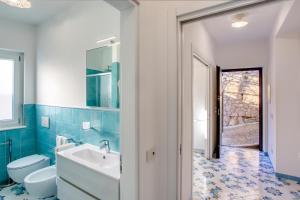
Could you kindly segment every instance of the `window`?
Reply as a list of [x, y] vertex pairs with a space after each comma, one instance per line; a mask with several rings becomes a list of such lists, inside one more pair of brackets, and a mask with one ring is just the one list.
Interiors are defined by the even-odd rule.
[[0, 129], [3, 128], [21, 125], [23, 120], [22, 121], [23, 111], [22, 113], [23, 98], [23, 54], [9, 51], [0, 50]]

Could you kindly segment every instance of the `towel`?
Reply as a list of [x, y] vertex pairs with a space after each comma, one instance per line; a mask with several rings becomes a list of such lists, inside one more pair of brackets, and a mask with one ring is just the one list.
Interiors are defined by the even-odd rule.
[[69, 143], [68, 140], [69, 139], [63, 136], [61, 136], [61, 145], [63, 145]]
[[62, 136], [57, 135], [56, 138], [56, 144], [57, 148], [58, 146], [62, 145], [62, 139], [61, 138]]
[[58, 147], [64, 144], [67, 144], [68, 142], [68, 138], [67, 138], [63, 136], [57, 135], [56, 138], [56, 147]]

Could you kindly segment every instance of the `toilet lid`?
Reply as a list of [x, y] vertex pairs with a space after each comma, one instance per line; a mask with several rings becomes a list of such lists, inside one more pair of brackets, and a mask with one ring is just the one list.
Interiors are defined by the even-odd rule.
[[22, 168], [38, 163], [47, 159], [50, 159], [47, 157], [42, 155], [38, 155], [36, 154], [34, 155], [33, 155], [21, 158], [12, 162], [7, 165], [7, 168], [10, 169], [18, 169]]

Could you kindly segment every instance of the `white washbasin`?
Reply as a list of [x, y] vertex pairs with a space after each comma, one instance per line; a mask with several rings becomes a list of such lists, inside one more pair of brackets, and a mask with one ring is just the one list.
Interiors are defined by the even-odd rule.
[[74, 156], [85, 161], [90, 163], [94, 165], [98, 165], [101, 168], [105, 169], [117, 167], [119, 166], [119, 156], [118, 156], [115, 154], [110, 154], [112, 153], [106, 154], [104, 153], [103, 155], [102, 151], [99, 155], [99, 152], [91, 149], [82, 149], [84, 150], [80, 150], [73, 153], [73, 157]]
[[119, 154], [115, 153], [105, 153], [99, 149], [99, 147], [89, 144], [84, 144], [79, 146], [57, 153], [57, 173], [59, 177], [63, 180], [67, 181], [86, 192], [102, 200], [110, 200], [119, 199], [119, 191], [120, 169], [120, 158]]
[[89, 168], [98, 172], [116, 179], [120, 179], [120, 159], [119, 154], [115, 153], [111, 153], [105, 154], [104, 155], [102, 151], [100, 151], [99, 147], [89, 144], [85, 144], [78, 146], [68, 150], [62, 151], [64, 152], [59, 152], [58, 155], [66, 158], [85, 166], [85, 167]]

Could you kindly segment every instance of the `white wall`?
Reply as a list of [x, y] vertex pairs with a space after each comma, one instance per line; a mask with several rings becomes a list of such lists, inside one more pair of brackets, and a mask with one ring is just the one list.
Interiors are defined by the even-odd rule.
[[300, 74], [300, 70], [299, 66], [300, 62], [300, 38], [276, 38], [274, 46], [274, 63], [276, 87], [272, 89], [276, 91], [275, 95], [276, 101], [276, 142], [276, 172], [279, 173], [300, 177], [300, 151], [299, 146], [300, 136], [299, 131], [300, 127], [299, 123], [300, 119], [300, 90], [299, 86]]
[[267, 99], [268, 93], [268, 76], [269, 58], [270, 42], [264, 39], [262, 40], [256, 40], [246, 41], [228, 44], [216, 45], [215, 51], [216, 57], [216, 64], [220, 66], [223, 69], [246, 68], [263, 67], [263, 103], [264, 101], [263, 108], [263, 150], [268, 153], [268, 97]]
[[51, 19], [47, 22], [38, 27], [37, 40], [37, 103], [40, 104], [71, 107], [86, 107], [86, 82], [85, 78], [86, 56], [85, 58], [86, 50], [98, 47], [96, 41], [113, 36], [120, 37], [120, 12], [104, 1], [90, 1], [75, 3], [75, 5], [69, 9]]
[[300, 98], [300, 91], [298, 81], [300, 77], [300, 71], [299, 67], [300, 59], [300, 37], [288, 37], [292, 35], [300, 35], [295, 26], [297, 23], [294, 14], [299, 12], [299, 1], [287, 1], [281, 11], [279, 15], [270, 40], [270, 59], [269, 76], [270, 94], [271, 98], [269, 104], [269, 155], [276, 172], [279, 173], [293, 176], [300, 177], [300, 162], [299, 139], [299, 126], [300, 116], [299, 112], [300, 108], [299, 104]]
[[[213, 5], [223, 3], [220, 1], [140, 1], [139, 12], [139, 57], [138, 80], [138, 123], [139, 145], [139, 199], [148, 200], [175, 200], [177, 197], [177, 156], [178, 151], [177, 142], [177, 121], [178, 117], [177, 96], [178, 87], [177, 42], [177, 15], [186, 13], [191, 11], [208, 7]], [[151, 162], [146, 162], [146, 151], [154, 147], [156, 151], [156, 159]]]
[[275, 38], [270, 40], [270, 44], [269, 61], [270, 64], [268, 70], [268, 153], [274, 169], [276, 171], [277, 166], [276, 165], [276, 133], [277, 135], [276, 129], [277, 131], [276, 124], [276, 85], [275, 62]]
[[[215, 114], [216, 90], [215, 73], [216, 75], [215, 54], [215, 48], [213, 40], [203, 25], [201, 21], [199, 21], [192, 23], [188, 23], [183, 26], [183, 67], [182, 71], [183, 77], [187, 79], [183, 81], [183, 85], [188, 85], [188, 89], [183, 86], [183, 103], [184, 109], [188, 110], [192, 108], [191, 105], [191, 100], [192, 94], [190, 93], [191, 85], [189, 84], [192, 79], [192, 68], [186, 69], [191, 66], [192, 66], [191, 59], [192, 54], [191, 49], [201, 57], [202, 61], [209, 65], [209, 76], [208, 78], [210, 83], [209, 87], [208, 98], [210, 101], [207, 108], [209, 109], [208, 118], [210, 124], [208, 124], [209, 136], [212, 137], [211, 140], [212, 144], [208, 147], [210, 154], [208, 157], [211, 158], [215, 147], [216, 137], [216, 124], [215, 120], [216, 118]], [[194, 110], [186, 116], [183, 116], [184, 120], [189, 124], [191, 119], [187, 116], [192, 116], [192, 112], [197, 110], [193, 108]], [[185, 139], [189, 140], [192, 139], [184, 135]], [[187, 149], [191, 150], [190, 149], [190, 144], [188, 144]], [[183, 132], [188, 132], [191, 130], [187, 130]], [[187, 72], [187, 77], [184, 76]], [[190, 97], [186, 99], [187, 95]], [[185, 149], [185, 147], [182, 148]]]
[[269, 44], [268, 40], [263, 40], [243, 41], [241, 42], [229, 44], [216, 45], [216, 63], [222, 67], [223, 69], [244, 68], [262, 67], [267, 68], [269, 60]]
[[0, 49], [4, 49], [11, 50], [19, 52], [24, 52], [24, 103], [27, 104], [35, 103], [35, 80], [36, 58], [36, 44], [35, 40], [36, 32], [36, 28], [33, 26], [15, 22], [8, 20], [0, 19], [0, 25], [1, 29], [0, 34]]
[[[182, 33], [183, 38], [182, 47], [182, 68], [181, 72], [182, 82], [182, 138], [182, 183], [183, 187], [182, 194], [182, 200], [190, 199], [191, 195], [192, 181], [192, 169], [193, 153], [191, 150], [193, 145], [192, 140], [193, 129], [192, 125], [193, 119], [193, 113], [196, 107], [193, 108], [192, 103], [193, 103], [192, 98], [193, 97], [192, 88], [193, 73], [197, 73], [192, 69], [192, 56], [194, 52], [201, 57], [202, 61], [209, 65], [208, 83], [206, 83], [208, 87], [207, 108], [208, 109], [207, 118], [209, 122], [208, 127], [208, 137], [210, 137], [210, 145], [207, 145], [207, 141], [204, 141], [206, 147], [206, 157], [211, 158], [215, 148], [216, 128], [216, 111], [215, 107], [216, 97], [216, 81], [215, 76], [216, 72], [214, 52], [214, 44], [212, 39], [201, 21], [190, 23], [183, 24]], [[194, 131], [198, 131], [197, 130], [194, 125]], [[198, 139], [194, 137], [193, 139]]]
[[137, 7], [134, 3], [129, 9], [122, 9], [121, 14], [121, 53], [121, 75], [120, 79], [121, 83], [121, 88], [120, 125], [121, 132], [120, 137], [120, 147], [122, 155], [122, 161], [123, 165], [122, 170], [122, 175], [120, 181], [120, 195], [121, 200], [139, 200], [138, 193], [138, 154], [138, 140], [137, 123], [138, 119], [137, 114], [137, 90], [138, 86], [137, 82], [138, 50], [138, 28], [137, 30], [138, 22], [138, 11]]
[[276, 23], [274, 25], [273, 31], [270, 40], [269, 45], [270, 49], [269, 53], [269, 57], [268, 80], [268, 90], [269, 95], [268, 106], [268, 149], [269, 157], [273, 165], [275, 172], [277, 169], [277, 97], [277, 88], [276, 67], [276, 62], [275, 60], [276, 56], [275, 52], [276, 48], [276, 38], [281, 30], [283, 25], [286, 21], [287, 17], [288, 16], [295, 1], [294, 0], [290, 0], [285, 2], [280, 11], [277, 17]]

